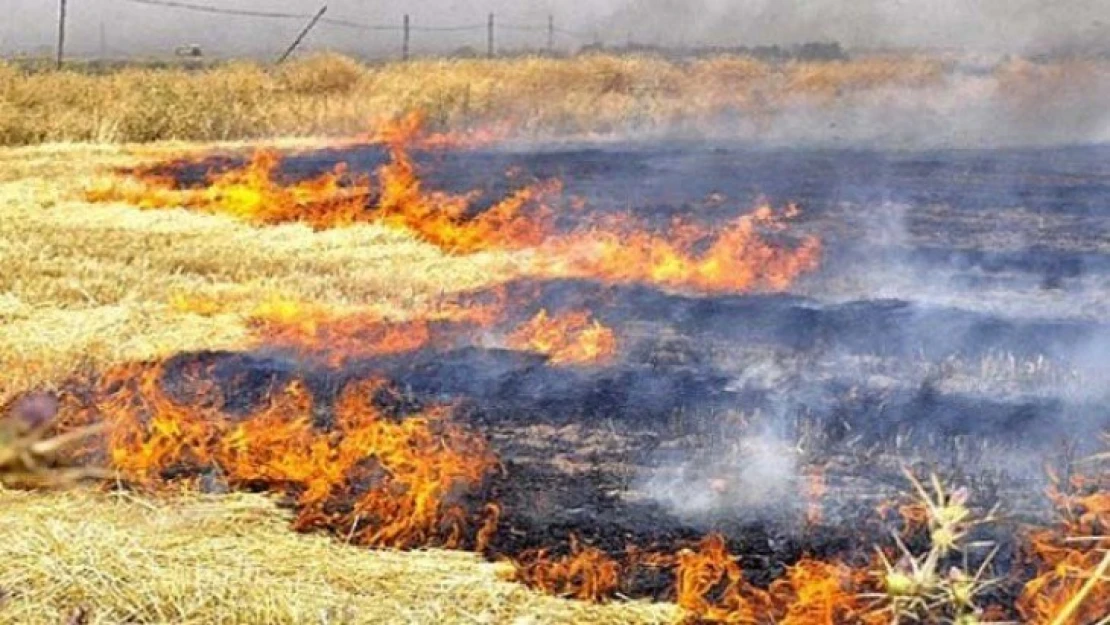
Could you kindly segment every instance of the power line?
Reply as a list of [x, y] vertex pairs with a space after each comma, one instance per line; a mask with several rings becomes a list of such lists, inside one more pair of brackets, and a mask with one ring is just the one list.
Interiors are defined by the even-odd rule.
[[322, 18], [319, 22], [329, 25], [368, 31], [397, 31], [403, 29], [400, 27], [381, 24], [366, 24], [338, 18]]
[[547, 32], [548, 28], [545, 26], [541, 27], [537, 26], [519, 25], [511, 24], [499, 23], [497, 28], [508, 30], [526, 32]]
[[457, 26], [413, 26], [412, 30], [416, 31], [437, 32], [448, 32], [465, 31], [486, 29], [488, 24], [477, 24]]
[[[128, 3], [213, 14], [278, 19], [310, 19], [314, 14], [304, 13], [293, 13], [262, 11], [243, 9], [231, 9], [174, 0], [119, 0]], [[401, 31], [402, 27], [394, 25], [365, 23], [346, 19], [325, 17], [319, 20], [322, 24], [367, 31]], [[412, 25], [411, 31], [436, 32], [455, 32], [485, 29], [487, 24], [469, 24], [454, 26], [426, 26]]]
[[241, 9], [230, 9], [170, 0], [121, 0], [128, 3], [177, 9], [214, 14], [279, 19], [305, 19], [313, 17], [313, 14], [272, 12]]
[[[319, 20], [324, 24], [360, 30], [375, 31], [399, 31], [404, 30], [402, 26], [389, 25], [383, 24], [368, 24], [345, 19], [331, 18], [326, 18]], [[410, 31], [435, 32], [452, 32], [478, 30], [487, 28], [485, 24], [470, 24], [472, 25], [449, 26], [428, 26], [410, 25]]]
[[553, 32], [581, 39], [592, 39], [596, 36], [591, 33], [587, 33], [578, 31], [574, 31], [556, 27]]
[[596, 40], [596, 34], [587, 33], [555, 27], [550, 15], [546, 26], [531, 25], [523, 21], [504, 23], [475, 23], [455, 25], [421, 25], [410, 22], [407, 17], [403, 24], [369, 23], [337, 17], [325, 17], [308, 13], [298, 13], [230, 8], [198, 3], [185, 0], [117, 0], [131, 4], [208, 14], [270, 19], [293, 20], [311, 19], [328, 26], [371, 32], [406, 32], [406, 37], [413, 32], [442, 33], [471, 32], [489, 30], [491, 38], [494, 29], [527, 33], [548, 33], [548, 48], [554, 47], [554, 39], [556, 35], [565, 36], [581, 40]]

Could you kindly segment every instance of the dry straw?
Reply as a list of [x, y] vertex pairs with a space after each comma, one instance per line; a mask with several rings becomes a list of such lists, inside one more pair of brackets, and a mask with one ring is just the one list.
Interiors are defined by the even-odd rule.
[[264, 497], [241, 495], [210, 497], [191, 494], [167, 502], [86, 492], [39, 494], [0, 490], [0, 592], [0, 624], [57, 625], [84, 611], [90, 625], [117, 623], [235, 624], [482, 623], [672, 623], [681, 617], [674, 605], [641, 603], [597, 606], [540, 595], [503, 579], [503, 565], [482, 562], [476, 555], [456, 552], [400, 553], [357, 549], [325, 536], [302, 536], [289, 531], [289, 519]]

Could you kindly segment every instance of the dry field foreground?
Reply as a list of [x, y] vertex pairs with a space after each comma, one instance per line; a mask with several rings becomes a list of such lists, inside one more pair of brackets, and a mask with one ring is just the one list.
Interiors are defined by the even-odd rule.
[[[441, 291], [482, 287], [498, 279], [498, 269], [515, 261], [509, 254], [487, 253], [454, 258], [399, 231], [373, 225], [316, 232], [302, 225], [256, 228], [232, 218], [182, 211], [141, 211], [123, 204], [93, 205], [76, 199], [100, 168], [125, 165], [160, 152], [177, 153], [189, 146], [171, 144], [160, 148], [48, 147], [11, 150], [0, 156], [0, 261], [5, 269], [0, 280], [0, 365], [7, 372], [0, 384], [0, 403], [29, 388], [54, 383], [79, 369], [166, 356], [185, 350], [243, 346], [245, 315], [261, 303], [278, 299], [337, 307], [367, 307], [396, 317]], [[194, 301], [208, 299], [221, 303], [220, 314], [200, 315], [174, 304], [186, 296]], [[308, 143], [285, 142], [285, 147]]]
[[[67, 146], [16, 149], [0, 154], [0, 308], [0, 404], [31, 387], [50, 387], [80, 368], [168, 356], [182, 350], [241, 346], [247, 334], [243, 321], [257, 303], [276, 297], [336, 306], [370, 306], [396, 315], [446, 288], [462, 289], [493, 281], [513, 257], [494, 253], [455, 258], [385, 227], [363, 226], [317, 233], [298, 225], [260, 229], [223, 217], [180, 211], [141, 211], [125, 205], [93, 206], [72, 198], [100, 169], [189, 148], [183, 145], [132, 148]], [[548, 597], [498, 578], [498, 567], [472, 554], [437, 552], [404, 554], [347, 547], [325, 536], [304, 536], [289, 531], [287, 515], [262, 497], [193, 498], [161, 501], [89, 493], [37, 494], [0, 490], [0, 557], [6, 564], [0, 576], [0, 623], [28, 624], [148, 622], [199, 623], [427, 623], [674, 622], [680, 618], [678, 607], [660, 604], [593, 605]], [[183, 311], [173, 301], [185, 294], [220, 301], [224, 310], [214, 317]], [[88, 620], [66, 621], [87, 608]], [[312, 142], [284, 142], [284, 148]]]
[[0, 530], [5, 538], [0, 549], [5, 565], [0, 578], [7, 600], [0, 612], [0, 623], [35, 625], [133, 623], [234, 624], [317, 623], [671, 623], [680, 620], [680, 611], [674, 605], [641, 603], [600, 606], [549, 597], [504, 580], [504, 565], [485, 563], [475, 554], [442, 551], [408, 552], [370, 551], [340, 544], [331, 537], [295, 534], [289, 530], [289, 519], [264, 498], [255, 496], [185, 497], [170, 502], [86, 493], [40, 494], [0, 491]]

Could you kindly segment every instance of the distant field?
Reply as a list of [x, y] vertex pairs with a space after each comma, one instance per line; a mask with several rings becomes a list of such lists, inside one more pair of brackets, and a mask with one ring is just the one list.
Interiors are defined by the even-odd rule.
[[[0, 145], [22, 145], [61, 141], [98, 142], [143, 142], [161, 140], [228, 140], [278, 136], [345, 135], [367, 131], [372, 121], [414, 109], [425, 110], [434, 128], [493, 125], [524, 136], [681, 130], [701, 131], [738, 118], [759, 125], [797, 106], [854, 105], [852, 97], [884, 90], [911, 89], [923, 96], [945, 85], [961, 88], [961, 97], [973, 103], [1001, 92], [1016, 102], [1036, 102], [1046, 94], [1068, 95], [1059, 88], [1105, 75], [1105, 68], [1092, 61], [1039, 66], [1019, 60], [993, 68], [986, 76], [957, 78], [960, 69], [954, 62], [918, 57], [877, 57], [846, 61], [791, 61], [771, 63], [746, 57], [722, 56], [676, 62], [652, 56], [610, 56], [597, 54], [564, 59], [532, 57], [491, 60], [428, 60], [370, 65], [337, 55], [313, 56], [277, 67], [248, 62], [233, 62], [204, 68], [129, 66], [91, 70], [81, 65], [59, 72], [33, 71], [0, 62]], [[905, 105], [896, 96], [892, 106]]]

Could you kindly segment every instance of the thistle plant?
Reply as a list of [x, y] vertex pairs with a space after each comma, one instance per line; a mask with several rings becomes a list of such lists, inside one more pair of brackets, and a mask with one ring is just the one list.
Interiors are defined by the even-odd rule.
[[[997, 507], [982, 515], [975, 514], [968, 505], [969, 493], [966, 488], [946, 488], [935, 474], [930, 477], [928, 488], [909, 471], [903, 470], [911, 484], [916, 502], [924, 511], [929, 541], [927, 550], [915, 554], [896, 531], [891, 534], [900, 555], [894, 563], [882, 549], [876, 549], [881, 570], [876, 571], [882, 591], [863, 595], [872, 601], [872, 616], [889, 615], [891, 624], [910, 622], [947, 623], [958, 625], [981, 625], [983, 612], [980, 602], [986, 590], [999, 581], [990, 577], [991, 565], [998, 549], [992, 542], [972, 542], [969, 535], [974, 527], [996, 521]], [[972, 565], [969, 551], [990, 549], [976, 567]]]

